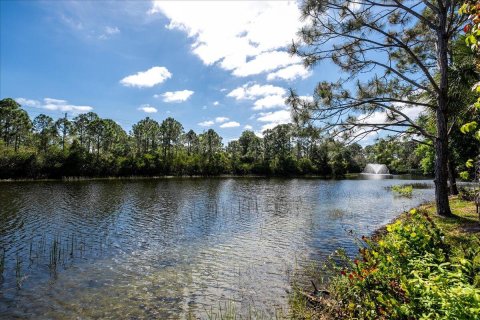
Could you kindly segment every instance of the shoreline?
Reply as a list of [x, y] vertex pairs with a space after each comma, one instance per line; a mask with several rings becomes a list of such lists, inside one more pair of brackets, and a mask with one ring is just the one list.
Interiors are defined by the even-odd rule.
[[[470, 318], [469, 310], [480, 308], [480, 274], [470, 279], [467, 269], [458, 264], [475, 266], [480, 260], [480, 218], [472, 201], [463, 200], [456, 195], [449, 199], [455, 217], [442, 217], [435, 214], [435, 202], [427, 201], [407, 211], [401, 213], [386, 224], [377, 228], [362, 240], [365, 244], [354, 257], [344, 257], [327, 269], [319, 269], [310, 275], [311, 282], [321, 283], [323, 288], [310, 292], [311, 287], [299, 287], [292, 293], [289, 306], [296, 318], [323, 319], [350, 319], [363, 318], [367, 315], [380, 318], [386, 315], [396, 320], [405, 317], [404, 310], [413, 310], [417, 316], [431, 313], [438, 316], [457, 313], [464, 309], [466, 318]], [[442, 302], [455, 300], [458, 290], [466, 290], [469, 296], [465, 299], [456, 300], [456, 304], [446, 304]], [[458, 277], [459, 272], [465, 273], [457, 283], [447, 283], [441, 280], [454, 276]], [[465, 245], [473, 250], [468, 256], [455, 249]], [[428, 296], [431, 304], [422, 302], [417, 296], [422, 297]], [[412, 285], [416, 281], [421, 281], [427, 288]], [[332, 275], [326, 280], [322, 275], [326, 271]], [[373, 296], [372, 290], [376, 292]]]
[[[0, 179], [0, 183], [17, 182], [64, 182], [87, 181], [100, 181], [145, 180], [158, 180], [181, 179], [198, 179], [207, 178], [211, 179], [252, 178], [257, 178], [288, 179], [290, 178], [295, 179], [301, 178], [310, 179], [330, 179], [334, 180], [334, 178], [329, 176], [303, 175], [282, 176], [256, 175], [229, 175], [224, 175], [175, 175], [153, 176], [118, 176], [96, 177], [87, 177], [83, 176], [77, 177], [47, 178], [30, 178], [8, 179]], [[338, 178], [338, 180], [355, 177], [358, 174], [353, 174], [347, 177]]]
[[[333, 180], [342, 180], [357, 179], [362, 176], [360, 173], [349, 173], [342, 177], [315, 175], [257, 175], [253, 174], [243, 175], [228, 174], [216, 175], [171, 175], [149, 176], [117, 176], [95, 177], [82, 176], [74, 177], [48, 178], [36, 178], [0, 179], [0, 183], [25, 182], [65, 182], [88, 181], [97, 181], [148, 180], [188, 179], [200, 179], [204, 178], [213, 179], [239, 179], [246, 178], [250, 179], [254, 178], [265, 179], [310, 179]], [[431, 180], [432, 177], [407, 174], [396, 174], [392, 176], [393, 179], [400, 178], [409, 178], [413, 180]], [[373, 180], [371, 179], [358, 179], [361, 180]]]

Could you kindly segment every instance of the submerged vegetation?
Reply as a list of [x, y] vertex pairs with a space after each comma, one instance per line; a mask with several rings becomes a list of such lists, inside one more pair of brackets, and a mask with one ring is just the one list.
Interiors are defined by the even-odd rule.
[[335, 255], [325, 267], [328, 273], [333, 275], [328, 284], [328, 295], [305, 295], [298, 291], [292, 296], [291, 304], [294, 317], [312, 319], [346, 319], [403, 319], [407, 318], [430, 319], [477, 319], [480, 312], [480, 241], [478, 219], [472, 202], [455, 199], [451, 202], [456, 218], [440, 218], [433, 215], [435, 208], [431, 205], [413, 209], [395, 222], [387, 226], [383, 233], [372, 238], [362, 237], [359, 254], [355, 259], [351, 259], [342, 254]]

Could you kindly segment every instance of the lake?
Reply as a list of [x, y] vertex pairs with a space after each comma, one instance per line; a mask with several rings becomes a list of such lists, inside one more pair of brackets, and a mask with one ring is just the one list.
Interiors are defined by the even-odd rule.
[[391, 220], [399, 213], [434, 198], [434, 189], [415, 189], [412, 198], [396, 197], [386, 186], [411, 182], [397, 179], [373, 180], [270, 179], [262, 178], [183, 178], [139, 180], [109, 180], [66, 182], [0, 182], [0, 272], [3, 264], [3, 276], [0, 280], [0, 318], [103, 319], [207, 317], [220, 308], [235, 306], [237, 311], [244, 314], [253, 310], [272, 316], [276, 312], [287, 307], [288, 293], [298, 271], [312, 263], [323, 259], [342, 246], [352, 255], [358, 250], [350, 230], [359, 235], [368, 234]]

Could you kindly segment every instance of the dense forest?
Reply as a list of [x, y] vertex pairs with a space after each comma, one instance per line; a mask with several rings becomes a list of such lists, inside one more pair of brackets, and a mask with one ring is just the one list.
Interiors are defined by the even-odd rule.
[[[238, 139], [224, 144], [218, 133], [211, 129], [198, 134], [192, 130], [186, 131], [181, 123], [172, 118], [167, 118], [160, 123], [148, 117], [133, 125], [132, 130], [128, 133], [113, 120], [100, 118], [96, 113], [77, 114], [71, 121], [66, 116], [55, 120], [47, 115], [41, 114], [31, 120], [27, 112], [13, 99], [7, 98], [0, 101], [0, 178], [39, 178], [135, 176], [249, 174], [278, 176], [297, 175], [314, 175], [340, 177], [348, 173], [360, 173], [367, 162], [380, 162], [388, 165], [392, 173], [407, 173], [421, 170], [421, 154], [415, 151], [417, 147], [414, 142], [403, 142], [393, 138], [380, 139], [375, 145], [363, 147], [356, 143], [348, 144], [324, 135], [312, 127], [299, 127], [292, 124], [283, 124], [263, 132], [263, 138], [259, 137], [252, 131], [244, 131]], [[427, 168], [425, 174], [430, 174], [432, 170]]]

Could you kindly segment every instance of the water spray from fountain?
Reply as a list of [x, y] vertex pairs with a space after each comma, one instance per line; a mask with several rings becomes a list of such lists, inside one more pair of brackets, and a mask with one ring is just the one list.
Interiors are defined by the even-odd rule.
[[386, 177], [390, 177], [392, 176], [389, 171], [388, 167], [384, 164], [378, 164], [371, 163], [367, 164], [362, 173], [364, 175], [372, 175]]

